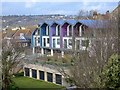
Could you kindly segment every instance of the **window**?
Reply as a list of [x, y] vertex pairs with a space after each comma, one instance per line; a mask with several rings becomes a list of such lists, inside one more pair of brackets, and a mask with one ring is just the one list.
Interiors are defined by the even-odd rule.
[[77, 40], [76, 43], [76, 49], [80, 49], [80, 40]]
[[49, 43], [49, 38], [47, 38], [47, 43]]
[[53, 39], [53, 48], [57, 47], [56, 46], [55, 43], [56, 45], [55, 41], [56, 43], [56, 39]]
[[49, 35], [49, 26], [46, 26], [46, 35]]
[[32, 70], [32, 76], [33, 78], [37, 78], [37, 70], [33, 69]]
[[60, 36], [60, 26], [58, 26], [58, 36]]
[[46, 46], [46, 40], [47, 39], [43, 38], [43, 43], [44, 45], [42, 46]]
[[30, 68], [26, 68], [24, 69], [25, 71], [25, 76], [29, 76], [29, 72], [30, 74], [29, 69]]
[[41, 80], [44, 80], [44, 71], [39, 71], [39, 76]]
[[60, 26], [57, 25], [56, 28], [56, 36], [60, 36]]
[[53, 74], [48, 72], [47, 73], [47, 81], [49, 82], [53, 82]]
[[68, 41], [70, 46], [71, 44], [72, 46], [72, 40], [70, 39]]
[[62, 76], [58, 74], [56, 74], [56, 84], [62, 84]]
[[88, 47], [89, 45], [89, 40], [82, 40], [82, 46]]
[[40, 38], [38, 36], [38, 43], [40, 43]]
[[84, 29], [86, 28], [82, 28], [82, 35], [86, 34], [85, 33]]
[[64, 48], [67, 48], [67, 39], [64, 39]]
[[69, 36], [72, 36], [72, 26], [70, 24], [69, 29]]
[[69, 36], [69, 25], [67, 28], [67, 36]]
[[35, 47], [37, 43], [37, 41], [36, 36], [35, 38]]
[[60, 45], [60, 39], [57, 39], [57, 45]]
[[38, 29], [38, 35], [40, 35], [40, 29]]

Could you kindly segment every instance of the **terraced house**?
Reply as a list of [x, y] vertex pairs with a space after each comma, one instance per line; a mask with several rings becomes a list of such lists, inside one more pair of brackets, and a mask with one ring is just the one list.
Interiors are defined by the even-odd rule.
[[57, 53], [63, 57], [66, 52], [66, 51], [70, 50], [74, 50], [81, 51], [87, 49], [91, 46], [92, 37], [95, 35], [92, 30], [92, 29], [89, 28], [95, 28], [97, 24], [98, 29], [99, 27], [100, 29], [101, 25], [95, 23], [100, 23], [100, 20], [56, 20], [52, 21], [45, 21], [41, 23], [38, 24], [38, 28], [32, 32], [32, 37], [31, 41], [33, 50], [33, 54], [36, 53], [40, 53], [42, 55], [52, 56]]

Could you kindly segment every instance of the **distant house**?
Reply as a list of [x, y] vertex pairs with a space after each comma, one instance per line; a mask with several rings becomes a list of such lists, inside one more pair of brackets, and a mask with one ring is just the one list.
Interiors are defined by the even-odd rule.
[[29, 29], [19, 29], [21, 30], [17, 30], [16, 32], [12, 37], [19, 45], [23, 47], [27, 47], [28, 46], [29, 48], [31, 41], [31, 35], [32, 31]]

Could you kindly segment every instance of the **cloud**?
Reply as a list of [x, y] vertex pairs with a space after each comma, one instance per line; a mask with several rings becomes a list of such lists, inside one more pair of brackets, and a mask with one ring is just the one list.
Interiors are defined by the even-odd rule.
[[30, 0], [25, 2], [25, 7], [28, 8], [33, 8], [31, 7], [35, 6], [36, 2], [36, 0]]

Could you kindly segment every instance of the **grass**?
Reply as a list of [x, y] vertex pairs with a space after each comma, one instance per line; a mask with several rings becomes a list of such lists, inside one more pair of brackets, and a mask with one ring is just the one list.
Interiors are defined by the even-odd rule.
[[54, 90], [58, 89], [60, 89], [58, 90], [65, 88], [62, 86], [58, 85], [48, 82], [43, 81], [41, 80], [37, 80], [32, 78], [20, 76], [21, 77], [14, 77], [13, 80], [15, 82], [15, 86], [17, 86], [19, 88], [45, 88], [43, 89], [47, 88], [46, 89], [48, 88], [48, 90], [51, 88], [53, 89], [51, 90], [56, 89]]

